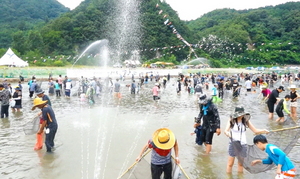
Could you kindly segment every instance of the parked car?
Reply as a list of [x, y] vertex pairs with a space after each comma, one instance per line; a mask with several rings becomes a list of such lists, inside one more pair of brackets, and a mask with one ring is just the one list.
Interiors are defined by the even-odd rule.
[[255, 68], [253, 67], [246, 67], [246, 70], [253, 70]]

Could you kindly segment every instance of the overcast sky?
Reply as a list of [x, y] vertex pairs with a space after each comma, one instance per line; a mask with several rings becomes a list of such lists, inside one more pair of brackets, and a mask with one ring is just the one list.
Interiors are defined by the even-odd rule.
[[[170, 4], [173, 9], [178, 12], [179, 16], [182, 20], [190, 20], [195, 19], [208, 12], [212, 11], [216, 9], [229, 8], [240, 10], [245, 9], [250, 9], [262, 7], [272, 5], [276, 5], [284, 3], [293, 1], [295, 2], [298, 0], [166, 0], [166, 2]], [[73, 9], [79, 5], [83, 0], [57, 0], [68, 8]]]

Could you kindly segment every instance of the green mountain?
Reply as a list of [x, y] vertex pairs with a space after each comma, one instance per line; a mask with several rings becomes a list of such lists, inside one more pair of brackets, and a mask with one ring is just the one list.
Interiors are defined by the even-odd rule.
[[[211, 58], [218, 59], [218, 61], [224, 64], [229, 61], [229, 67], [233, 64], [286, 64], [294, 64], [300, 62], [299, 54], [300, 36], [300, 2], [291, 2], [283, 4], [256, 9], [238, 11], [233, 9], [223, 9], [210, 12], [204, 15], [200, 18], [186, 23], [190, 29], [194, 32], [198, 41], [199, 45], [204, 52], [209, 53]], [[212, 44], [214, 44], [215, 49], [212, 50]]]
[[55, 0], [13, 0], [15, 1], [7, 0], [1, 0], [0, 12], [1, 16], [0, 21], [0, 48], [8, 48], [12, 42], [12, 38], [13, 34], [19, 31], [26, 31], [36, 28], [34, 27], [40, 26], [46, 23], [50, 20], [59, 17], [59, 15], [70, 10]]
[[[85, 0], [81, 5], [74, 10], [66, 13], [48, 23], [44, 26], [36, 30], [26, 31], [21, 31], [14, 33], [12, 47], [28, 58], [30, 62], [34, 61], [33, 56], [53, 56], [62, 55], [70, 56], [79, 55], [87, 46], [93, 42], [101, 39], [105, 39], [109, 40], [110, 49], [119, 50], [114, 53], [121, 55], [116, 60], [124, 60], [129, 59], [131, 55], [131, 51], [138, 51], [141, 55], [143, 59], [150, 59], [154, 58], [159, 54], [170, 53], [169, 50], [162, 50], [163, 47], [169, 47], [175, 45], [184, 45], [173, 32], [171, 27], [163, 23], [168, 19], [176, 29], [183, 37], [187, 37], [187, 40], [192, 39], [191, 33], [185, 23], [178, 18], [178, 14], [166, 3], [159, 3], [159, 7], [156, 7], [158, 1], [141, 0], [138, 8], [131, 10], [128, 15], [131, 16], [138, 13], [137, 19], [128, 18], [135, 21], [130, 21], [126, 24], [120, 21], [119, 10], [123, 8], [118, 3], [124, 2], [119, 0]], [[182, 50], [172, 52], [172, 55], [182, 59], [186, 58], [189, 52], [188, 48]], [[100, 60], [89, 58], [89, 60], [81, 60], [81, 63], [90, 64], [95, 64]], [[136, 24], [139, 24], [139, 30], [135, 32], [130, 32], [130, 27]], [[71, 63], [76, 59], [70, 58], [67, 60]], [[122, 40], [119, 39], [128, 39], [127, 43]], [[127, 30], [127, 33], [123, 33], [123, 30]], [[172, 60], [177, 60], [173, 56]], [[135, 39], [137, 43], [133, 43]], [[156, 48], [160, 48], [159, 52]]]

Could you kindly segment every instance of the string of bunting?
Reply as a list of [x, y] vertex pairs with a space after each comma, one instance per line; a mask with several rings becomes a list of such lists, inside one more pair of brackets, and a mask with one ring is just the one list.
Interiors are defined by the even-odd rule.
[[[189, 44], [194, 48], [196, 48], [201, 49], [209, 53], [218, 53], [226, 55], [226, 56], [242, 58], [248, 58], [237, 55], [233, 53], [241, 53], [244, 51], [252, 51], [269, 52], [273, 51], [291, 53], [297, 53], [296, 49], [290, 50], [284, 50], [280, 49], [280, 46], [285, 46], [294, 44], [290, 42], [278, 43], [255, 43], [251, 44], [247, 43], [246, 44], [238, 43], [230, 43], [230, 44], [225, 42], [221, 43], [215, 43], [207, 41], [201, 41], [197, 44]], [[174, 45], [176, 46], [162, 47], [157, 47], [148, 49], [136, 50], [137, 52], [156, 51], [170, 50], [170, 52], [167, 52], [161, 55], [157, 55], [157, 58], [160, 58], [166, 55], [174, 53], [174, 51], [179, 51], [185, 49], [186, 47], [190, 47], [191, 46], [183, 45]], [[39, 60], [43, 60], [44, 63], [48, 60], [73, 60], [79, 57], [78, 55], [74, 56], [68, 55], [61, 55], [63, 56], [58, 56], [50, 57], [52, 56], [44, 57], [32, 57], [34, 60], [35, 58], [34, 63], [35, 63]], [[84, 54], [83, 57], [91, 58], [95, 58], [100, 54]], [[123, 54], [128, 54], [131, 52], [124, 51]], [[259, 48], [259, 46], [264, 46], [269, 48]], [[24, 58], [28, 59], [31, 57], [26, 57]], [[255, 59], [250, 59], [255, 61], [257, 60]]]
[[168, 18], [167, 19], [168, 15], [167, 14], [163, 14], [163, 10], [159, 8], [159, 4], [156, 4], [156, 8], [159, 10], [158, 14], [163, 16], [163, 19], [165, 19], [164, 24], [165, 25], [172, 31], [172, 33], [176, 35], [176, 37], [180, 40], [185, 44], [190, 47], [190, 52], [189, 56], [188, 57], [192, 54], [191, 53], [194, 53], [195, 57], [198, 58], [197, 53], [196, 55], [194, 48], [193, 50], [193, 45], [186, 41], [177, 30], [176, 28]]

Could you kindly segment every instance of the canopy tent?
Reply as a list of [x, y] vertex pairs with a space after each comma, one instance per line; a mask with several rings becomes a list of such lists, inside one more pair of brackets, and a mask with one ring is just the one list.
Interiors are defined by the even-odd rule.
[[9, 66], [24, 67], [28, 66], [28, 63], [19, 58], [11, 49], [10, 47], [5, 54], [1, 57], [0, 62], [0, 66], [4, 66], [5, 65]]

